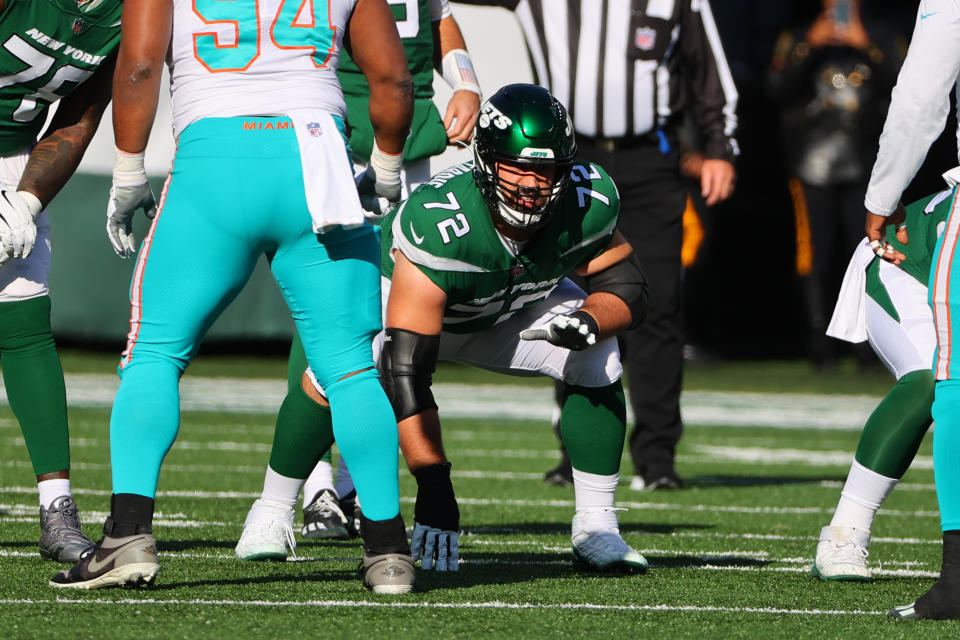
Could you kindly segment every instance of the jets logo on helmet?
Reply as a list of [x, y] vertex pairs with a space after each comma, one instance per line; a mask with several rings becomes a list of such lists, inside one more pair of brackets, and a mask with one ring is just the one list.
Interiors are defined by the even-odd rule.
[[[481, 108], [477, 123], [474, 146], [475, 165], [474, 178], [494, 218], [516, 229], [536, 229], [545, 225], [566, 188], [576, 149], [572, 124], [565, 108], [544, 88], [530, 84], [512, 84], [504, 87], [491, 96]], [[515, 182], [500, 174], [504, 166], [517, 170], [537, 173], [540, 177], [536, 186]]]
[[492, 124], [499, 129], [505, 130], [513, 124], [510, 118], [503, 114], [491, 103], [487, 101], [482, 108], [478, 117], [478, 126], [482, 128], [487, 128]]

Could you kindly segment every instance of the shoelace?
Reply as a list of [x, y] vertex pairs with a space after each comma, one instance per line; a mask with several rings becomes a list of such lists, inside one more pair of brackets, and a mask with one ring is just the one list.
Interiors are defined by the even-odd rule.
[[308, 511], [321, 513], [325, 511], [330, 512], [336, 517], [345, 525], [348, 521], [336, 500], [329, 493], [323, 492], [315, 502], [308, 507]]
[[285, 541], [286, 545], [294, 559], [298, 557], [295, 551], [296, 542], [294, 536], [293, 528], [286, 522], [279, 523], [275, 521], [271, 521], [267, 524], [271, 529], [278, 526]]
[[[845, 557], [855, 553], [861, 555], [864, 560], [869, 556], [869, 551], [865, 548], [858, 546], [853, 541], [839, 542], [834, 541], [831, 551], [831, 556], [834, 557], [838, 556]], [[848, 547], [853, 547], [852, 551], [846, 548]]]

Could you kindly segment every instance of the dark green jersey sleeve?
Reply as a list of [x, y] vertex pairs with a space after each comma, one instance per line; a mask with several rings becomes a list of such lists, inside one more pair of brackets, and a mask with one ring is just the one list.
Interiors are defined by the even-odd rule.
[[75, 0], [8, 0], [0, 18], [0, 90], [0, 155], [7, 155], [22, 150], [34, 142], [44, 124], [50, 104], [66, 96], [87, 79], [115, 52], [120, 40], [120, 20], [122, 4], [119, 0], [104, 0], [87, 9], [81, 9]]

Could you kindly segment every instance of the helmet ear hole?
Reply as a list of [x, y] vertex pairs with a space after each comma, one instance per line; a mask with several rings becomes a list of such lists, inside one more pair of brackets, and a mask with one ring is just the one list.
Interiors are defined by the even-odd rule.
[[[564, 107], [544, 88], [530, 84], [512, 84], [501, 88], [482, 105], [477, 122], [474, 140], [474, 178], [492, 214], [510, 226], [521, 229], [535, 229], [545, 225], [566, 187], [576, 150], [572, 123]], [[504, 181], [498, 174], [498, 163], [533, 167], [552, 166], [554, 175], [545, 188], [531, 187]]]

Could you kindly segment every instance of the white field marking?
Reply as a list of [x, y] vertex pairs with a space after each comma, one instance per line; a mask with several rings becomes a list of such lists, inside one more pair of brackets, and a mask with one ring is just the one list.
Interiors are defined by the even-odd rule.
[[[901, 482], [896, 484], [896, 491], [918, 491], [929, 492], [935, 490], [935, 484], [911, 483], [903, 483]], [[818, 486], [834, 489], [842, 489], [844, 485], [844, 482], [836, 481], [821, 481]]]
[[[731, 447], [707, 445], [696, 445], [693, 450], [709, 459], [747, 462], [755, 464], [770, 464], [801, 463], [807, 466], [849, 466], [853, 460], [854, 455], [853, 451], [834, 451], [755, 447]], [[916, 456], [911, 464], [912, 469], [933, 469], [933, 461], [931, 456]], [[697, 458], [699, 462], [705, 458]]]
[[690, 605], [615, 605], [588, 603], [562, 603], [554, 604], [532, 603], [511, 603], [498, 601], [447, 603], [331, 600], [286, 601], [254, 600], [233, 600], [128, 598], [116, 600], [87, 598], [80, 599], [58, 598], [54, 599], [0, 599], [0, 605], [97, 605], [134, 606], [157, 605], [161, 606], [184, 605], [223, 607], [314, 607], [444, 609], [565, 610], [591, 610], [661, 612], [719, 613], [739, 613], [785, 615], [855, 615], [884, 616], [886, 611], [802, 609], [700, 606]]
[[[626, 509], [665, 511], [680, 511], [763, 514], [800, 515], [833, 513], [832, 509], [817, 507], [754, 507], [726, 505], [683, 504], [618, 501], [614, 505]], [[564, 508], [569, 509], [574, 507], [573, 500], [535, 500], [472, 498], [457, 498], [460, 505], [487, 506], [510, 506]], [[156, 497], [173, 497], [203, 499], [255, 499], [261, 496], [258, 492], [218, 491], [159, 491]], [[880, 509], [881, 513], [888, 516], [923, 517], [939, 517], [939, 511]], [[36, 493], [36, 487], [0, 487], [0, 493]], [[71, 492], [76, 495], [111, 495], [109, 490], [77, 489]], [[416, 498], [404, 496], [400, 498], [401, 502], [414, 503]]]
[[[708, 564], [678, 568], [751, 572], [773, 572], [806, 573], [812, 560], [808, 558], [794, 559], [770, 558], [766, 552], [693, 552], [654, 548], [636, 550], [648, 558], [651, 568], [664, 569], [674, 569], [679, 567], [657, 563], [656, 557], [680, 557], [697, 559]], [[569, 566], [570, 560], [508, 560], [504, 559], [476, 560], [461, 556], [460, 565], [511, 566]], [[238, 562], [234, 554], [213, 554], [190, 552], [170, 552], [160, 551], [159, 556], [166, 559], [187, 559]], [[901, 577], [939, 577], [939, 571], [908, 569], [886, 569], [881, 566], [872, 570], [877, 575]], [[284, 560], [293, 563], [314, 562], [323, 563], [356, 564], [357, 557], [341, 557], [323, 558], [299, 556]], [[36, 559], [38, 552], [0, 550], [0, 557]], [[717, 565], [708, 562], [727, 559], [768, 563], [763, 566]], [[560, 547], [545, 545], [536, 545], [539, 552], [564, 553], [569, 551], [569, 547]], [[896, 565], [927, 566], [922, 563], [883, 562], [885, 566]], [[769, 566], [776, 563], [805, 565], [800, 567], [783, 567]]]
[[[250, 473], [260, 475], [264, 473], [265, 466], [242, 465], [164, 464], [163, 471], [174, 473]], [[461, 470], [451, 472], [452, 477], [459, 479], [532, 480], [542, 481], [543, 473], [535, 472], [483, 471], [477, 470]], [[913, 491], [930, 492], [935, 490], [935, 485], [919, 483], [898, 483], [896, 487], [898, 491]], [[110, 468], [109, 463], [71, 462], [71, 468], [78, 470], [105, 470]], [[32, 463], [25, 460], [10, 460], [0, 462], [0, 467], [11, 468], [32, 468]], [[815, 486], [827, 489], [842, 489], [844, 483], [839, 481], [824, 481], [819, 482]], [[629, 485], [629, 477], [624, 475], [621, 479], [621, 486]], [[687, 461], [706, 460], [689, 456], [679, 456]], [[400, 475], [410, 475], [406, 469], [400, 468]]]
[[[841, 395], [742, 393], [689, 391], [681, 395], [681, 408], [685, 424], [708, 426], [760, 426], [764, 427], [860, 430], [879, 400], [871, 396]], [[550, 422], [554, 405], [552, 386], [532, 387], [512, 385], [478, 385], [438, 383], [433, 385], [434, 395], [444, 417], [463, 418], [501, 418]], [[276, 413], [286, 392], [286, 381], [281, 379], [202, 378], [188, 375], [181, 380], [181, 409], [188, 411], [226, 411], [236, 413]], [[88, 408], [110, 408], [118, 386], [118, 377], [110, 374], [66, 374], [68, 406]], [[0, 402], [7, 404], [5, 389], [0, 380]], [[632, 421], [631, 408], [627, 402], [628, 419]]]
[[[272, 449], [272, 444], [262, 443], [247, 443], [227, 441], [198, 442], [183, 440], [176, 440], [173, 445], [173, 449], [203, 451], [239, 452], [246, 453], [252, 452], [257, 453], [269, 453]], [[70, 442], [71, 448], [96, 448], [106, 450], [108, 439], [84, 438], [71, 438]], [[0, 443], [11, 443], [17, 446], [25, 446], [24, 438], [18, 437], [0, 439]]]
[[[176, 464], [164, 464], [163, 472], [188, 473], [215, 473], [219, 474], [230, 473], [254, 473], [260, 475], [264, 474], [266, 466], [236, 465], [228, 465], [190, 464], [186, 465]], [[99, 463], [77, 462], [71, 461], [71, 470], [108, 470], [111, 466], [107, 463]], [[0, 467], [15, 468], [32, 468], [32, 463], [25, 460], [12, 460], [10, 461], [0, 462]], [[537, 476], [542, 478], [542, 473]]]

